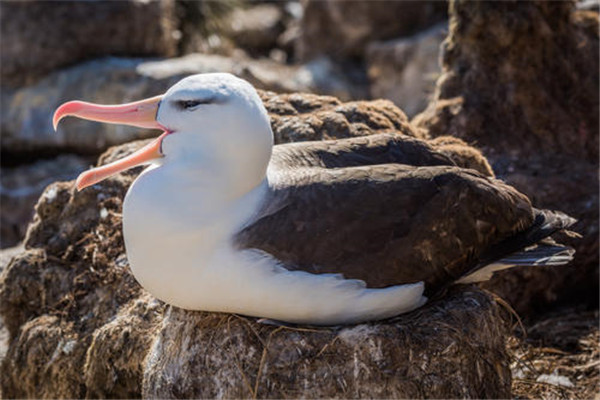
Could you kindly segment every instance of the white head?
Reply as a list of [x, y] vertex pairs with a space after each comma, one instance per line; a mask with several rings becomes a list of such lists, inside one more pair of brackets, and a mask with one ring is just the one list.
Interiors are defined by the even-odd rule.
[[212, 73], [191, 76], [179, 81], [162, 96], [118, 106], [103, 106], [76, 101], [63, 104], [55, 113], [54, 124], [67, 115], [98, 121], [162, 129], [166, 132], [152, 143], [132, 155], [107, 166], [84, 172], [77, 181], [80, 190], [113, 174], [146, 162], [158, 161], [165, 166], [175, 164], [193, 173], [199, 170], [217, 175], [239, 194], [251, 189], [264, 179], [273, 144], [273, 138], [268, 115], [256, 91], [251, 84], [230, 74], [224, 73]]
[[251, 189], [264, 178], [272, 150], [273, 138], [268, 115], [255, 89], [249, 83], [230, 74], [217, 73], [196, 75], [184, 79], [169, 89], [163, 97], [157, 113], [157, 121], [172, 134], [166, 136], [162, 143], [163, 163], [175, 162], [184, 163], [191, 168], [200, 168], [219, 175], [221, 179], [231, 180], [231, 184], [242, 190]]

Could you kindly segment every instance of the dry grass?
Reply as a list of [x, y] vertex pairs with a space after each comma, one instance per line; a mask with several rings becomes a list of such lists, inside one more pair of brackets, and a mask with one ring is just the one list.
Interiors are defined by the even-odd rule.
[[527, 327], [527, 338], [524, 338], [520, 329], [516, 329], [516, 334], [508, 340], [508, 349], [513, 358], [511, 368], [513, 377], [512, 392], [514, 398], [523, 399], [600, 399], [600, 334], [598, 325], [599, 317], [598, 311], [585, 311], [575, 308], [565, 308], [542, 317]]

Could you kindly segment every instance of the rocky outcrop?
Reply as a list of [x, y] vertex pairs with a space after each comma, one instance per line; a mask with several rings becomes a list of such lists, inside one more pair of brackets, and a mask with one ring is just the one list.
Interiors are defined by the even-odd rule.
[[300, 23], [301, 32], [296, 45], [296, 55], [299, 60], [308, 60], [323, 55], [330, 55], [337, 61], [362, 57], [366, 46], [370, 41], [396, 38], [409, 35], [428, 27], [442, 20], [446, 15], [447, 2], [393, 1], [344, 1], [328, 0], [322, 1], [304, 0], [304, 13]]
[[91, 161], [74, 155], [62, 155], [54, 159], [42, 160], [24, 166], [3, 168], [0, 177], [0, 202], [2, 206], [0, 213], [0, 248], [13, 246], [20, 242], [24, 236], [27, 225], [33, 217], [34, 212], [33, 208], [44, 189], [53, 182], [71, 180], [88, 167]]
[[352, 87], [334, 65], [324, 60], [317, 60], [301, 66], [284, 66], [268, 60], [252, 60], [246, 57], [230, 58], [217, 55], [194, 54], [183, 57], [157, 61], [119, 58], [105, 58], [84, 63], [74, 67], [55, 72], [34, 85], [14, 90], [3, 90], [0, 94], [0, 109], [3, 117], [0, 123], [2, 149], [14, 154], [32, 152], [53, 154], [60, 151], [97, 154], [110, 146], [155, 135], [151, 131], [71, 119], [65, 120], [55, 134], [52, 129], [51, 116], [56, 108], [65, 101], [77, 99], [106, 104], [122, 103], [160, 94], [177, 81], [190, 74], [213, 72], [231, 72], [249, 81], [258, 88], [283, 92], [317, 92], [348, 98], [359, 94], [362, 89]]
[[[4, 397], [124, 397], [279, 397], [446, 397], [510, 397], [509, 359], [505, 351], [506, 317], [489, 295], [473, 287], [456, 288], [442, 298], [432, 299], [426, 307], [389, 321], [333, 328], [283, 327], [260, 324], [253, 318], [215, 313], [185, 311], [159, 302], [142, 289], [131, 275], [124, 247], [121, 226], [122, 201], [129, 186], [140, 171], [139, 167], [77, 193], [72, 181], [51, 184], [39, 198], [33, 223], [28, 229], [24, 252], [16, 256], [0, 277], [0, 311], [12, 339], [0, 373]], [[394, 131], [416, 138], [420, 135], [411, 127], [406, 116], [389, 101], [343, 103], [333, 97], [260, 92], [270, 114], [277, 142], [345, 137]], [[138, 141], [110, 149], [98, 162], [104, 164], [127, 155], [146, 143]], [[437, 142], [438, 149], [450, 145]], [[464, 160], [457, 151], [456, 160]], [[450, 144], [462, 148], [458, 141]]]
[[442, 23], [416, 35], [410, 37], [381, 42], [372, 42], [367, 47], [365, 56], [370, 84], [369, 89], [372, 98], [383, 98], [391, 100], [411, 118], [425, 109], [435, 89], [435, 83], [441, 72], [441, 68], [439, 64], [439, 54], [440, 46], [447, 33], [447, 23]]
[[109, 55], [146, 56], [175, 56], [177, 41], [173, 33], [177, 26], [173, 0], [146, 1], [142, 0], [121, 1], [48, 2], [44, 1], [7, 2], [0, 3], [0, 57], [2, 61], [2, 70], [0, 76], [3, 86], [15, 87], [32, 83], [55, 69], [71, 65], [86, 59]]
[[547, 3], [542, 1], [522, 3], [512, 2], [472, 4], [459, 0], [451, 2], [450, 31], [443, 48], [443, 75], [439, 81], [435, 100], [424, 114], [415, 119], [418, 125], [427, 128], [432, 136], [450, 134], [468, 140], [476, 140], [480, 145], [501, 154], [515, 152], [534, 154], [542, 150], [567, 154], [595, 161], [598, 155], [598, 24], [598, 14], [590, 11], [576, 11], [574, 2]]
[[[442, 48], [443, 73], [437, 84], [435, 98], [424, 113], [414, 118], [413, 122], [432, 136], [452, 135], [479, 146], [491, 163], [496, 174], [530, 197], [536, 206], [565, 211], [580, 220], [574, 229], [583, 235], [582, 240], [564, 239], [576, 248], [575, 260], [570, 266], [505, 272], [488, 284], [506, 296], [523, 316], [554, 302], [581, 301], [598, 305], [598, 211], [599, 61], [598, 12], [576, 9], [574, 2], [472, 2], [456, 0], [450, 3], [450, 32]], [[523, 295], [521, 287], [528, 287], [528, 296]]]
[[[13, 257], [23, 252], [23, 246], [21, 245], [8, 248], [4, 248], [0, 250], [0, 277], [2, 272], [6, 267]], [[8, 348], [9, 338], [8, 330], [6, 328], [3, 321], [2, 316], [0, 316], [0, 365], [1, 365], [6, 353]], [[2, 389], [0, 384], [0, 397], [4, 398], [2, 395]]]

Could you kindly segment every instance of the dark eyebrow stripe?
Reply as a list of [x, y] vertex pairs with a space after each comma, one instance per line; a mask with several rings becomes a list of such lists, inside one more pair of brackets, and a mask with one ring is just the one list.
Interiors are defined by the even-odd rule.
[[201, 99], [189, 99], [173, 100], [172, 103], [177, 106], [177, 107], [182, 109], [186, 107], [186, 103], [196, 103], [199, 105], [215, 103], [217, 98], [213, 97], [209, 97], [211, 98]]

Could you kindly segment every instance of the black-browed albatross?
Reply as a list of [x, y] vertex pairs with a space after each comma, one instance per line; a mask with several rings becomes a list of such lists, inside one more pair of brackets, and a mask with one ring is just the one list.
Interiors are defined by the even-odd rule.
[[181, 308], [236, 313], [289, 322], [331, 325], [383, 319], [423, 306], [428, 296], [453, 283], [488, 279], [493, 271], [516, 265], [563, 264], [572, 258], [572, 250], [551, 243], [529, 247], [553, 233], [572, 225], [573, 219], [561, 213], [535, 210], [525, 196], [502, 182], [459, 167], [418, 140], [395, 134], [331, 141], [274, 145], [269, 117], [255, 89], [245, 81], [228, 74], [202, 74], [185, 78], [170, 88], [164, 95], [124, 105], [105, 106], [75, 101], [63, 104], [54, 115], [54, 128], [65, 116], [165, 130], [163, 134], [145, 147], [119, 161], [82, 173], [76, 182], [79, 190], [136, 165], [150, 163], [129, 188], [122, 210], [125, 245], [132, 272], [143, 287], [158, 298]]

